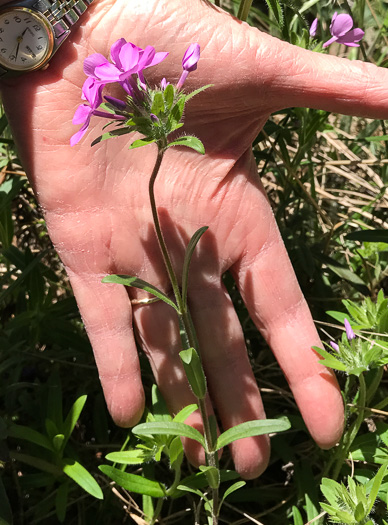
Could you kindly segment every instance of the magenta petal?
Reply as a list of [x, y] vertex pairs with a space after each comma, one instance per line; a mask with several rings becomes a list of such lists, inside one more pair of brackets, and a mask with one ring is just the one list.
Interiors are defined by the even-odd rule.
[[147, 46], [144, 50], [139, 59], [138, 66], [138, 70], [141, 71], [144, 69], [149, 67], [154, 59], [155, 55], [155, 48], [151, 46]]
[[104, 82], [113, 82], [118, 81], [120, 73], [120, 70], [114, 65], [110, 63], [106, 62], [106, 63], [101, 65], [95, 68], [95, 74], [98, 79]]
[[75, 112], [72, 122], [74, 125], [84, 124], [89, 121], [91, 116], [92, 110], [89, 105], [83, 104], [79, 106]]
[[332, 23], [330, 29], [333, 36], [341, 37], [351, 30], [353, 26], [353, 21], [351, 16], [347, 14], [339, 14]]
[[95, 69], [96, 67], [108, 62], [106, 58], [102, 54], [98, 53], [91, 55], [85, 59], [83, 68], [86, 75], [90, 76], [95, 77]]
[[118, 68], [121, 68], [120, 53], [121, 50], [123, 46], [127, 43], [125, 39], [123, 38], [122, 38], [118, 40], [111, 46], [110, 54], [112, 61]]
[[73, 146], [77, 144], [82, 138], [85, 134], [88, 128], [88, 125], [90, 124], [85, 124], [80, 130], [71, 137], [70, 141], [70, 145]]
[[84, 83], [82, 90], [82, 98], [88, 101], [90, 105], [94, 108], [98, 107], [102, 102], [102, 91], [105, 85], [98, 82], [93, 78], [89, 76]]
[[322, 47], [325, 48], [327, 47], [338, 40], [338, 38], [334, 36], [335, 37], [333, 37], [324, 43]]
[[363, 37], [365, 33], [364, 32], [363, 30], [359, 28], [355, 28], [355, 29], [350, 31], [343, 36], [339, 38], [338, 37], [338, 42], [344, 44], [348, 46], [360, 46], [357, 44], [355, 44], [355, 42], [359, 42]]
[[137, 65], [139, 61], [139, 48], [135, 45], [131, 43], [126, 43], [122, 48], [120, 52], [121, 70], [124, 71], [131, 71], [132, 73], [137, 71]]
[[160, 63], [167, 57], [169, 53], [167, 52], [157, 52], [151, 62], [152, 63], [149, 63], [148, 67], [154, 66]]

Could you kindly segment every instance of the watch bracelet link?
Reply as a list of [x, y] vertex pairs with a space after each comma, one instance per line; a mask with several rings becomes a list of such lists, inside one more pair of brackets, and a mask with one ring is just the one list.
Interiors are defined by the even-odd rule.
[[53, 28], [56, 37], [60, 37], [65, 33], [78, 21], [80, 17], [94, 0], [37, 0], [32, 7], [46, 16]]

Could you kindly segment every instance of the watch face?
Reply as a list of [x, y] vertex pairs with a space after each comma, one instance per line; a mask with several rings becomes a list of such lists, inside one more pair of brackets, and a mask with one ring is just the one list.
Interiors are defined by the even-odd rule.
[[51, 27], [45, 18], [40, 14], [25, 8], [10, 8], [0, 12], [0, 65], [4, 66], [8, 69], [19, 71], [29, 71], [42, 67], [51, 55], [54, 43]]

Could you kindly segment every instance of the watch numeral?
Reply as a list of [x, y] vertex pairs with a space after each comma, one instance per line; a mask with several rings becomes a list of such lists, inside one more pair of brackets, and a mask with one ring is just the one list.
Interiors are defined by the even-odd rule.
[[4, 32], [4, 28], [0, 28], [0, 33], [3, 33]]
[[26, 58], [22, 56], [21, 59], [21, 60], [23, 63], [26, 62], [27, 59]]
[[27, 17], [28, 18], [24, 18], [23, 21], [27, 24], [31, 23], [31, 19]]
[[14, 16], [14, 21], [18, 23], [20, 23], [22, 21], [20, 17], [18, 16]]
[[6, 53], [7, 51], [7, 49], [5, 48], [1, 48], [0, 51], [2, 54]]
[[43, 48], [43, 46], [41, 45], [37, 45], [36, 48], [38, 51], [42, 50]]
[[36, 31], [40, 31], [41, 29], [42, 28], [38, 25], [37, 24], [33, 25], [34, 30]]
[[16, 56], [14, 55], [10, 55], [9, 58], [11, 61], [16, 61]]
[[10, 22], [8, 19], [5, 19], [4, 22], [4, 24], [8, 25]]

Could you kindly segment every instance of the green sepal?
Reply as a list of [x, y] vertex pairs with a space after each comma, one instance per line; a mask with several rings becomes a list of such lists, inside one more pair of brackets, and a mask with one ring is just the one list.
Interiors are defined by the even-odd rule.
[[188, 147], [192, 149], [201, 154], [205, 154], [205, 149], [202, 142], [197, 138], [193, 136], [183, 136], [168, 144], [167, 147], [168, 148], [175, 146], [181, 146]]
[[150, 112], [155, 115], [158, 116], [165, 111], [164, 98], [162, 93], [160, 92], [155, 92], [154, 98]]
[[177, 311], [178, 311], [177, 307], [173, 301], [163, 292], [154, 286], [150, 284], [145, 281], [134, 276], [118, 275], [108, 275], [102, 279], [102, 283], [108, 283], [121, 284], [126, 286], [138, 288], [146, 291], [156, 297], [162, 300]]
[[188, 381], [193, 392], [197, 398], [202, 399], [206, 396], [207, 387], [206, 380], [202, 365], [200, 358], [198, 354], [194, 348], [190, 348], [179, 352]]
[[100, 136], [94, 140], [91, 144], [91, 146], [93, 146], [101, 142], [109, 139], [127, 134], [132, 133], [134, 130], [128, 127], [121, 127], [121, 128], [110, 131]]
[[211, 87], [213, 87], [213, 84], [207, 84], [209, 85], [202, 86], [202, 87], [195, 90], [187, 95], [186, 96], [186, 102], [201, 92]]
[[174, 101], [174, 92], [175, 94], [174, 87], [170, 84], [168, 84], [165, 89], [163, 93], [163, 96], [165, 104], [166, 111], [170, 110]]

